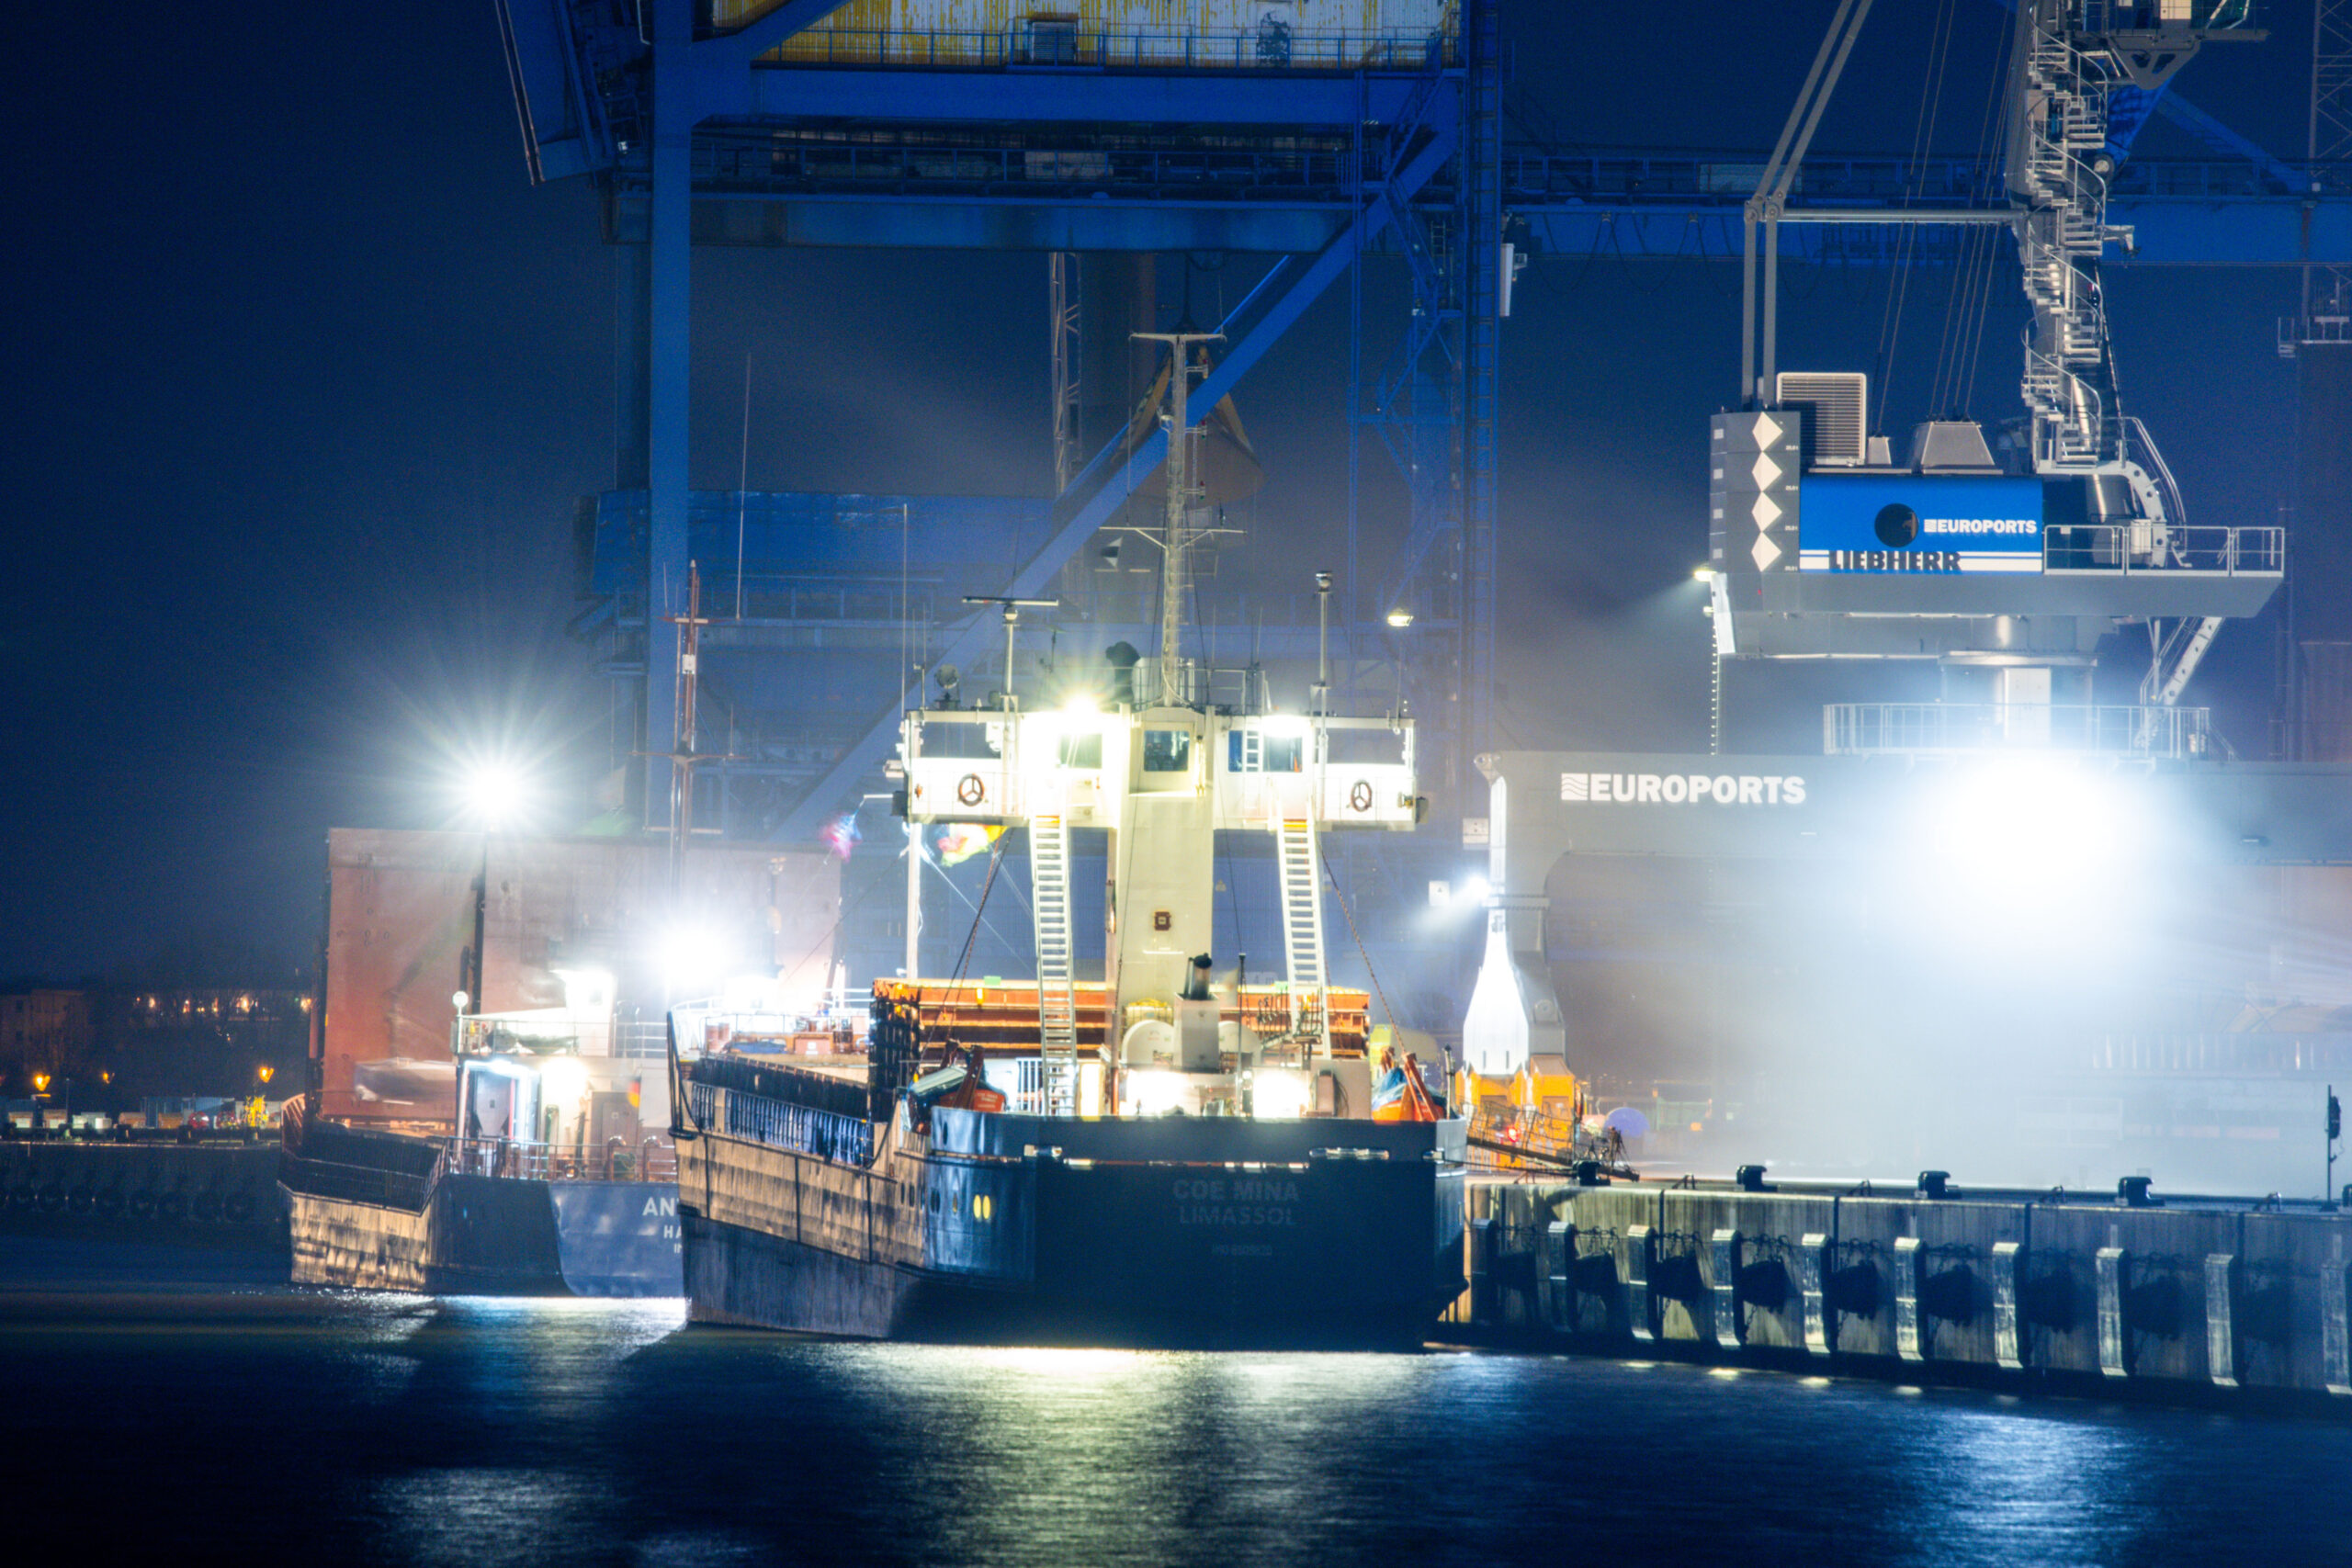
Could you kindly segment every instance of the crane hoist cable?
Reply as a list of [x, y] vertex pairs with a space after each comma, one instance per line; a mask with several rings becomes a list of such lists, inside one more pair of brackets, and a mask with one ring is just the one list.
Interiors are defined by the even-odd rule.
[[[1911, 176], [1905, 195], [1906, 204], [1916, 204], [1924, 192], [1926, 161], [1939, 118], [1955, 8], [1953, 0], [1939, 0], [1911, 153]], [[1873, 434], [1883, 434], [1888, 399], [1885, 389], [1894, 368], [1915, 250], [1915, 225], [1905, 224], [1898, 240], [1896, 258], [1883, 312], [1874, 377], [1882, 390], [1871, 421]]]
[[[1947, 317], [1945, 341], [1939, 344], [1932, 411], [1964, 412], [1972, 398], [1993, 279], [2006, 231], [1987, 225], [1971, 229], [1963, 242], [1954, 303]], [[2007, 143], [2007, 118], [2002, 112], [2007, 97], [2007, 62], [2015, 28], [2004, 25], [1999, 35], [1976, 144], [1981, 187], [1971, 194], [1980, 202], [1996, 197], [2003, 186], [2002, 164]]]

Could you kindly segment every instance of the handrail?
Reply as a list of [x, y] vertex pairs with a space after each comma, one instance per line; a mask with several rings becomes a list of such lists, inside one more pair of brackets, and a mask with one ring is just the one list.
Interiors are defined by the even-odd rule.
[[2110, 705], [1928, 704], [1827, 704], [1824, 710], [1824, 749], [1831, 755], [1923, 755], [2026, 750], [2177, 760], [2203, 755], [2211, 744], [2210, 709]]
[[2157, 527], [2151, 529], [2148, 546], [2134, 548], [2134, 531], [2151, 526], [2144, 523], [2052, 525], [2043, 534], [2043, 569], [2046, 572], [2188, 573], [2275, 576], [2284, 571], [2286, 530], [2278, 525], [2238, 526]]
[[815, 1156], [839, 1165], [871, 1165], [876, 1150], [873, 1124], [862, 1119], [792, 1103], [742, 1090], [722, 1089], [705, 1082], [688, 1083], [687, 1099], [694, 1122], [704, 1131]]
[[677, 1170], [675, 1147], [660, 1135], [648, 1135], [632, 1147], [616, 1137], [601, 1146], [522, 1142], [505, 1139], [457, 1137], [444, 1141], [442, 1158], [432, 1180], [450, 1173], [523, 1180], [674, 1181]]
[[772, 66], [892, 64], [936, 67], [1136, 68], [1321, 70], [1419, 69], [1434, 55], [1451, 64], [1459, 58], [1458, 40], [1450, 23], [1432, 29], [1404, 28], [1363, 32], [1309, 30], [1277, 24], [1227, 28], [1134, 29], [1032, 18], [998, 29], [859, 28], [825, 24], [797, 33], [760, 58]]

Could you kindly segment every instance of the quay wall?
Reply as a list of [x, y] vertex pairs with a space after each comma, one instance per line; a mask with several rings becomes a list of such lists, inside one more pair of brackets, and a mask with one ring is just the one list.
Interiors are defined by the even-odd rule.
[[14, 1234], [107, 1240], [172, 1242], [201, 1246], [283, 1249], [287, 1244], [287, 1209], [277, 1183], [279, 1151], [275, 1144], [52, 1141], [0, 1140], [0, 1229]]
[[1466, 1292], [1445, 1315], [1442, 1336], [1941, 1381], [2203, 1395], [2305, 1398], [2352, 1411], [2352, 1325], [2346, 1319], [2352, 1213], [2321, 1207], [2210, 1199], [2129, 1201], [2061, 1192], [1872, 1190], [1781, 1184], [1751, 1190], [1728, 1182], [1613, 1182], [1476, 1181], [1466, 1193]]

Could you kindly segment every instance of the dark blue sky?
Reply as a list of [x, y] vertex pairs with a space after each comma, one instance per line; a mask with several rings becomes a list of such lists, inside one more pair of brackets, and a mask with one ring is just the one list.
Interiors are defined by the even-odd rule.
[[[447, 811], [434, 778], [453, 750], [498, 736], [542, 746], [582, 788], [605, 751], [606, 699], [570, 642], [571, 502], [611, 482], [614, 270], [589, 188], [527, 185], [489, 0], [421, 0], [408, 6], [87, 14], [38, 6], [17, 17], [8, 129], [6, 473], [14, 559], [0, 584], [0, 694], [11, 719], [0, 789], [11, 829], [0, 887], [0, 976], [101, 973], [201, 942], [302, 961], [314, 940], [327, 826], [431, 824]], [[1697, 745], [1703, 736], [1703, 621], [1675, 593], [1702, 550], [1704, 415], [1732, 391], [1736, 303], [1724, 268], [1539, 263], [1505, 332], [1502, 576], [1509, 739], [1531, 744]], [[696, 261], [695, 483], [734, 483], [743, 355], [753, 359], [752, 484], [772, 488], [1034, 492], [1047, 478], [1043, 259], [1032, 256], [705, 252]], [[1766, 147], [1831, 6], [1689, 6], [1645, 37], [1641, 8], [1566, 8], [1510, 0], [1505, 17], [1530, 114], [1574, 146]], [[2109, 288], [2127, 398], [2161, 438], [2199, 522], [2270, 520], [2292, 387], [2270, 344], [2291, 277], [2194, 271], [2120, 274]], [[1245, 383], [1242, 407], [1274, 479], [1256, 511], [1273, 545], [1325, 555], [1340, 516], [1345, 308], [1335, 291]], [[2285, 155], [2301, 153], [2306, 10], [2281, 6], [2272, 43], [2210, 52], [2184, 75], [2183, 92]], [[1909, 145], [1933, 5], [1879, 7], [1819, 145], [1895, 152]], [[1783, 363], [1866, 364], [1879, 333], [1884, 275], [1793, 279]], [[2259, 630], [2233, 627], [2191, 698], [2224, 704], [2240, 747], [2259, 747], [2268, 652]], [[1984, 0], [1956, 6], [1948, 144], [1970, 147], [2001, 9]], [[2022, 303], [1997, 295], [1975, 412], [2007, 413]], [[1936, 283], [1906, 332], [1932, 343]]]

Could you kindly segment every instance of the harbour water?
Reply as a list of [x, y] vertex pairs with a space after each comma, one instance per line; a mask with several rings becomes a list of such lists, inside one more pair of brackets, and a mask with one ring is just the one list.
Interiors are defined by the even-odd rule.
[[2003, 1396], [1690, 1367], [1438, 1349], [1406, 1355], [1159, 1354], [877, 1346], [685, 1326], [678, 1303], [447, 1300], [296, 1291], [238, 1261], [0, 1241], [0, 1359], [10, 1556], [29, 1562], [118, 1548], [135, 1555], [426, 1564], [746, 1562], [1189, 1564], [1462, 1562], [2070, 1564], [2208, 1563], [2253, 1553], [2268, 1565], [2352, 1562], [2352, 1423]]

